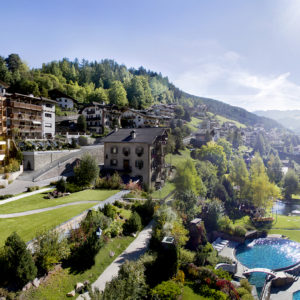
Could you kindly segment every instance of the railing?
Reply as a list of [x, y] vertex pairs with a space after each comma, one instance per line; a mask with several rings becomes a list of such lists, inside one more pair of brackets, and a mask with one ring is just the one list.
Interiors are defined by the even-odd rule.
[[21, 120], [31, 120], [42, 121], [42, 117], [38, 115], [27, 114], [23, 113], [19, 114], [18, 113], [14, 113], [10, 115], [11, 118]]
[[42, 106], [38, 105], [31, 104], [22, 102], [11, 101], [10, 104], [12, 107], [17, 108], [22, 108], [30, 110], [42, 111]]

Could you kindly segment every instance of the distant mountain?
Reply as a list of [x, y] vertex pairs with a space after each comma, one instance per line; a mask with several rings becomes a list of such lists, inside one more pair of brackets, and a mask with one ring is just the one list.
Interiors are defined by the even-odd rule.
[[252, 126], [256, 124], [261, 124], [264, 128], [269, 129], [276, 127], [276, 128], [285, 129], [284, 125], [272, 119], [267, 116], [260, 116], [256, 114], [250, 112], [242, 108], [230, 105], [220, 101], [214, 99], [206, 98], [195, 96], [185, 93], [184, 93], [186, 97], [191, 98], [195, 101], [199, 101], [206, 105], [209, 111], [211, 112], [239, 122], [248, 126]]
[[289, 110], [285, 111], [275, 110], [268, 110], [266, 111], [256, 111], [254, 112], [256, 115], [265, 117], [270, 118], [277, 121], [277, 122], [281, 124], [285, 127], [289, 129], [298, 134], [300, 134], [300, 110]]

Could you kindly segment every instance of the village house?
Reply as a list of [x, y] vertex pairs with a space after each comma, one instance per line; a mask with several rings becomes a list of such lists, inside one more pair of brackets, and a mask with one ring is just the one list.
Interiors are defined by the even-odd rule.
[[62, 110], [74, 110], [78, 104], [78, 102], [77, 100], [62, 92], [56, 89], [54, 89], [48, 92], [48, 93], [51, 98], [57, 101], [57, 103]]
[[101, 104], [97, 102], [93, 102], [81, 109], [80, 113], [85, 116], [88, 130], [94, 133], [102, 134], [105, 128], [109, 129], [113, 129], [115, 126], [120, 127], [120, 117], [121, 113], [116, 106], [111, 105]]
[[5, 96], [1, 98], [2, 115], [6, 117], [6, 121], [2, 122], [2, 134], [8, 137], [17, 136], [23, 138], [34, 139], [53, 138], [55, 135], [55, 101], [42, 97], [35, 97], [32, 95], [24, 95], [16, 93], [10, 94], [5, 92]]
[[126, 109], [120, 116], [120, 120], [122, 128], [133, 128], [154, 127], [158, 127], [160, 124], [161, 117], [153, 115], [148, 115], [139, 111], [132, 109]]
[[167, 176], [165, 164], [165, 147], [168, 135], [166, 129], [162, 128], [138, 128], [136, 129], [117, 129], [104, 139], [104, 170], [109, 172], [118, 171], [123, 178], [138, 180], [149, 188], [158, 187], [163, 186]]

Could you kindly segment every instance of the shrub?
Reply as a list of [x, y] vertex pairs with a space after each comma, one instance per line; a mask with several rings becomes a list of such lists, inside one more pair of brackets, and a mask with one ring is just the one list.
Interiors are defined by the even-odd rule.
[[224, 232], [226, 232], [230, 234], [234, 233], [233, 232], [233, 224], [229, 217], [227, 216], [221, 216], [223, 217], [219, 218], [218, 223], [218, 229]]
[[140, 202], [136, 202], [133, 207], [133, 211], [135, 211], [140, 215], [142, 222], [144, 226], [148, 224], [152, 219], [153, 217], [155, 204], [153, 200], [152, 199], [148, 199], [148, 200], [142, 203]]
[[95, 181], [98, 176], [99, 172], [99, 168], [97, 164], [95, 159], [90, 155], [89, 154], [85, 154], [81, 159], [80, 163], [74, 169], [74, 178], [77, 185], [84, 187], [91, 185]]
[[0, 200], [2, 200], [10, 198], [14, 196], [15, 195], [9, 194], [5, 195], [1, 195], [0, 197]]
[[246, 234], [246, 230], [244, 228], [240, 226], [236, 226], [234, 229], [234, 235], [241, 237], [244, 237]]
[[115, 206], [119, 208], [123, 208], [124, 207], [124, 203], [123, 203], [120, 201], [116, 200], [114, 203], [114, 207]]
[[243, 287], [239, 287], [238, 289], [237, 287], [237, 291], [238, 293], [241, 297], [247, 294], [249, 294], [249, 291]]
[[11, 280], [15, 281], [16, 284], [21, 287], [28, 282], [34, 279], [37, 273], [37, 269], [35, 265], [32, 257], [29, 250], [27, 250], [25, 243], [15, 232], [9, 236], [6, 240], [4, 248], [5, 250], [5, 259], [7, 264], [8, 276]]
[[181, 289], [179, 285], [175, 282], [172, 280], [168, 280], [170, 281], [164, 281], [160, 284], [155, 287], [155, 288], [151, 290], [152, 297], [155, 299], [164, 300], [176, 300], [177, 298], [181, 293]]
[[113, 238], [114, 237], [121, 235], [123, 231], [122, 223], [118, 221], [114, 221], [114, 223], [113, 221], [105, 232], [105, 236], [106, 235]]
[[115, 207], [111, 204], [107, 203], [109, 204], [105, 204], [103, 208], [101, 210], [102, 213], [106, 216], [112, 219], [114, 219], [116, 217], [117, 211]]
[[223, 256], [219, 255], [218, 256], [218, 262], [216, 263], [225, 263], [232, 264], [233, 262], [233, 260], [228, 257]]
[[255, 298], [251, 295], [253, 294], [246, 294], [244, 295], [239, 299], [244, 300], [254, 300]]
[[183, 248], [180, 248], [179, 251], [179, 261], [180, 265], [184, 265], [189, 264], [194, 262], [195, 258], [195, 252], [193, 252]]
[[32, 186], [27, 188], [27, 192], [31, 192], [39, 190], [41, 188], [38, 186]]
[[35, 260], [38, 267], [41, 273], [47, 272], [52, 269], [53, 265], [58, 263], [62, 261], [62, 259], [66, 259], [70, 253], [70, 249], [66, 239], [60, 239], [58, 231], [46, 231], [38, 233], [38, 234], [34, 242], [34, 246]]
[[83, 136], [79, 136], [78, 140], [78, 144], [81, 146], [87, 146], [88, 144], [88, 139], [87, 138]]
[[75, 183], [68, 183], [67, 181], [66, 186], [66, 192], [73, 193], [75, 193], [83, 190], [84, 188], [84, 187], [76, 185]]
[[250, 294], [252, 291], [252, 287], [248, 280], [246, 279], [241, 279], [240, 281], [241, 287], [245, 288]]
[[67, 189], [67, 185], [65, 180], [62, 178], [56, 183], [56, 187], [57, 191], [62, 192], [60, 193], [65, 193]]
[[137, 212], [133, 212], [131, 216], [123, 225], [123, 231], [125, 235], [129, 235], [132, 233], [134, 233], [141, 230], [142, 229], [142, 225], [141, 218]]
[[9, 159], [9, 164], [5, 166], [4, 170], [6, 173], [10, 173], [19, 171], [20, 169], [20, 164], [18, 160], [16, 159], [13, 158]]

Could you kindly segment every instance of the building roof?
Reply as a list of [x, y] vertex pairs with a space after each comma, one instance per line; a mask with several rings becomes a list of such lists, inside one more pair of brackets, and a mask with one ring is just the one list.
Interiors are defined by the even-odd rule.
[[42, 97], [36, 97], [32, 95], [25, 95], [17, 93], [10, 94], [6, 93], [7, 98], [8, 97], [12, 97], [12, 98], [16, 97], [20, 98], [31, 99], [42, 101], [54, 103], [55, 103], [57, 102], [48, 98]]
[[53, 89], [53, 90], [48, 91], [48, 93], [51, 98], [56, 100], [57, 98], [61, 98], [61, 97], [73, 100], [76, 103], [78, 103], [78, 101], [72, 97], [64, 93], [57, 89]]
[[[143, 143], [152, 144], [158, 136], [160, 136], [166, 133], [166, 129], [164, 128], [138, 128], [134, 129], [130, 128], [132, 129], [118, 129], [117, 131], [113, 132], [106, 137], [103, 141], [106, 142], [112, 142], [139, 143]], [[132, 137], [131, 132], [135, 131], [135, 138]]]

